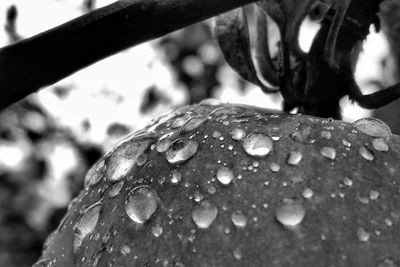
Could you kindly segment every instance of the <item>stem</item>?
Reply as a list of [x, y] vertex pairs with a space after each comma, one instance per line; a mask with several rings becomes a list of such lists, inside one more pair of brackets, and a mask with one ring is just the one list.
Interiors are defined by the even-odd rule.
[[54, 83], [67, 76], [104, 58], [130, 47], [162, 36], [184, 27], [238, 7], [254, 2], [256, 0], [121, 0], [110, 5], [93, 11], [87, 14], [50, 30], [12, 45], [0, 49], [0, 110], [30, 94], [42, 87]]

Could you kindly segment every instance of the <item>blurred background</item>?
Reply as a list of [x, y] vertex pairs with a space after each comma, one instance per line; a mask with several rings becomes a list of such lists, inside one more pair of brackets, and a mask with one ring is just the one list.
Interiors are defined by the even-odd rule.
[[[225, 102], [243, 103], [280, 110], [281, 95], [265, 95], [258, 89], [240, 79], [225, 63], [213, 38], [212, 29], [213, 21], [209, 20], [148, 43], [140, 45], [99, 62], [69, 77], [30, 96], [0, 113], [0, 266], [31, 266], [39, 256], [44, 239], [56, 228], [70, 201], [81, 190], [86, 171], [99, 157], [125, 135], [146, 125], [152, 118], [187, 104], [196, 103], [206, 98], [216, 98]], [[51, 28], [94, 9], [115, 2], [108, 0], [0, 0], [0, 46], [4, 46]], [[384, 88], [394, 83], [398, 78], [396, 67], [400, 53], [396, 43], [400, 29], [395, 19], [399, 12], [398, 4], [391, 0], [385, 9], [387, 20], [386, 32], [392, 31], [390, 37], [373, 31], [366, 41], [357, 67], [356, 78], [365, 93]], [[400, 102], [394, 103], [378, 110], [373, 114], [344, 99], [342, 104], [344, 119], [350, 122], [362, 117], [376, 116], [388, 122], [394, 133], [400, 133], [399, 115]], [[301, 29], [301, 47], [307, 50], [319, 26], [307, 20]]]

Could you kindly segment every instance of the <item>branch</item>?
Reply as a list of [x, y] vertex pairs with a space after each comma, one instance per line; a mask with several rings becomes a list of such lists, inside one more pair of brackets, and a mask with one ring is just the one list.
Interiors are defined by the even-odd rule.
[[69, 75], [100, 60], [132, 46], [157, 38], [189, 25], [249, 3], [255, 2], [255, 0], [121, 0], [112, 4], [94, 11], [50, 30], [12, 45], [0, 49], [0, 110], [45, 86], [52, 84]]

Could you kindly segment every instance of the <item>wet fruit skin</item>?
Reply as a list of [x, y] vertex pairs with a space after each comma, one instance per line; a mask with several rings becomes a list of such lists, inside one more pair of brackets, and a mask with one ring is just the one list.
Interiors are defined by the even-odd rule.
[[[86, 179], [85, 190], [71, 203], [68, 213], [58, 229], [46, 242], [41, 259], [35, 266], [283, 266], [400, 266], [400, 137], [392, 134], [373, 120], [353, 124], [301, 115], [274, 114], [254, 107], [204, 102], [198, 105], [188, 106], [157, 119], [146, 128], [129, 136], [122, 145], [136, 144], [143, 152], [126, 172], [121, 180], [115, 181], [107, 177], [107, 164], [118, 164], [118, 160], [107, 160], [117, 148], [105, 155]], [[159, 138], [166, 135], [172, 140], [168, 150], [156, 148]], [[229, 183], [217, 178], [217, 173], [221, 168], [234, 177]], [[248, 135], [263, 136], [263, 140], [249, 144]], [[116, 191], [113, 185], [122, 181], [124, 185]], [[366, 130], [369, 122], [374, 130], [372, 135]], [[252, 155], [252, 150], [269, 152]], [[171, 154], [180, 161], [168, 161]], [[149, 144], [145, 150], [138, 142]], [[97, 214], [83, 215], [89, 210]], [[358, 124], [363, 126], [362, 131], [356, 129]], [[242, 138], [232, 138], [239, 132]], [[190, 126], [182, 130], [189, 120]]]

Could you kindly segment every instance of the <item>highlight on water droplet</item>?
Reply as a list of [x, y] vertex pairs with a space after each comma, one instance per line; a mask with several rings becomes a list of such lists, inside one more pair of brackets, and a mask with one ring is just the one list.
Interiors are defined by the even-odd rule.
[[203, 200], [193, 209], [192, 214], [192, 220], [194, 221], [198, 228], [203, 229], [209, 228], [212, 223], [213, 223], [217, 216], [218, 212], [217, 206], [211, 201], [209, 200]]
[[359, 131], [373, 137], [384, 137], [382, 138], [390, 137], [392, 134], [390, 129], [388, 125], [384, 122], [376, 118], [362, 118], [352, 123], [353, 127]]
[[252, 156], [261, 157], [268, 155], [271, 151], [273, 147], [273, 143], [272, 139], [268, 136], [264, 134], [258, 133], [260, 134], [250, 134], [243, 140], [242, 147], [246, 153]]
[[186, 133], [191, 132], [198, 128], [199, 127], [210, 118], [207, 116], [194, 116], [190, 118], [184, 123], [184, 124], [181, 129], [181, 133]]
[[136, 141], [129, 140], [122, 143], [107, 157], [105, 162], [106, 168], [106, 177], [108, 181], [114, 182], [118, 181], [125, 177], [134, 165], [139, 157], [148, 147], [150, 143], [150, 140]]
[[322, 147], [320, 151], [321, 155], [325, 157], [326, 158], [333, 160], [336, 158], [336, 150], [332, 147]]
[[290, 165], [294, 165], [294, 166], [299, 164], [299, 163], [302, 159], [302, 153], [298, 151], [293, 151], [291, 152], [290, 152], [287, 158], [287, 160], [286, 162]]
[[247, 216], [243, 214], [243, 212], [238, 210], [238, 211], [233, 212], [231, 216], [231, 220], [234, 225], [239, 228], [244, 228], [247, 224]]
[[232, 170], [225, 166], [224, 166], [219, 169], [218, 170], [216, 176], [219, 182], [224, 185], [229, 185], [232, 181], [234, 176]]
[[169, 163], [173, 164], [177, 164], [185, 161], [194, 156], [197, 152], [199, 145], [197, 141], [193, 140], [179, 140], [175, 142], [174, 142], [167, 152], [166, 153], [166, 158]]
[[158, 196], [157, 192], [153, 189], [147, 186], [139, 186], [130, 191], [127, 198], [125, 205], [125, 210], [130, 219], [137, 223], [142, 224], [144, 223], [154, 214], [158, 207]]
[[113, 198], [119, 194], [124, 184], [124, 181], [121, 181], [119, 182], [115, 184], [114, 184], [109, 192], [109, 196], [112, 198]]
[[82, 243], [84, 238], [94, 231], [98, 221], [102, 207], [102, 203], [98, 202], [87, 208], [79, 218], [73, 228], [74, 233], [73, 242], [74, 251], [75, 251], [80, 247]]
[[304, 218], [306, 213], [305, 210], [301, 204], [292, 202], [287, 202], [277, 208], [276, 211], [275, 216], [277, 221], [279, 222], [284, 226], [288, 227], [292, 227], [296, 226], [302, 222]]

